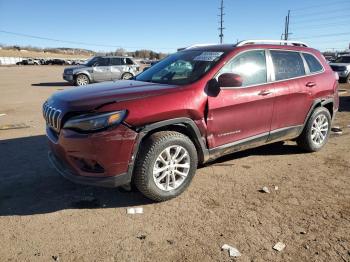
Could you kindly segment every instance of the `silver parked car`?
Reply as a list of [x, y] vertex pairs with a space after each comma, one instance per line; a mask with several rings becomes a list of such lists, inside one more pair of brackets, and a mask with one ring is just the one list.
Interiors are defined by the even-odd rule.
[[343, 55], [345, 56], [341, 56], [336, 59], [335, 62], [330, 63], [330, 65], [333, 70], [334, 71], [338, 73], [340, 82], [345, 82], [350, 84], [350, 55]]
[[115, 80], [124, 79], [129, 79], [136, 75], [139, 70], [139, 66], [132, 58], [128, 57], [106, 56], [97, 56], [90, 59], [85, 63], [79, 66], [69, 67], [65, 69], [63, 75], [63, 79], [71, 83], [79, 86], [84, 85], [95, 82], [99, 82]]

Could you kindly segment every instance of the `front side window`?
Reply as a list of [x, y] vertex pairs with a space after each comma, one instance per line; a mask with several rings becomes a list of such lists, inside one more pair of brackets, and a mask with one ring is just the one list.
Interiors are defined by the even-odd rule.
[[306, 61], [310, 71], [312, 73], [318, 72], [323, 70], [323, 68], [319, 61], [312, 55], [307, 53], [303, 53], [303, 55]]
[[99, 57], [93, 57], [93, 58], [87, 61], [84, 65], [91, 67], [92, 65], [93, 67], [100, 66], [108, 66], [109, 64], [109, 58]]
[[138, 75], [135, 79], [139, 81], [169, 84], [183, 85], [195, 82], [199, 79], [211, 69], [223, 56], [225, 52], [217, 51], [193, 50], [184, 50], [169, 56], [151, 67], [142, 73]]
[[109, 59], [107, 58], [100, 58], [95, 65], [96, 66], [108, 66], [109, 64]]
[[272, 50], [270, 51], [272, 58], [273, 63], [274, 65], [275, 77], [275, 81], [282, 80], [293, 78], [305, 75], [305, 70], [304, 66], [303, 61], [300, 54], [298, 52], [286, 51], [280, 51]]
[[266, 55], [264, 50], [255, 50], [251, 51], [247, 51], [235, 57], [223, 67], [220, 71], [220, 75], [224, 73], [232, 73], [237, 74], [241, 76], [243, 80], [242, 87], [247, 86], [262, 84], [267, 82], [267, 72], [266, 59]]

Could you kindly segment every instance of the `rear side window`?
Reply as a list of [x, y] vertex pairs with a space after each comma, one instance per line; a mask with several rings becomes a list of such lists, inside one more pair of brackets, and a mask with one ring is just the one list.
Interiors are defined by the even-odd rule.
[[220, 75], [224, 73], [234, 73], [239, 75], [242, 77], [243, 81], [242, 87], [254, 85], [262, 84], [267, 82], [267, 72], [265, 50], [254, 50], [252, 51], [248, 51], [240, 54], [235, 57], [222, 68], [220, 72]]
[[303, 62], [301, 55], [297, 52], [285, 51], [281, 51], [271, 50], [270, 52], [271, 54], [274, 66], [275, 76], [275, 81], [293, 78], [305, 75], [305, 70]]
[[306, 61], [310, 71], [312, 73], [318, 72], [323, 70], [323, 68], [319, 61], [312, 55], [307, 53], [303, 53], [303, 55]]
[[121, 58], [111, 58], [111, 64], [112, 66], [116, 66], [121, 65]]

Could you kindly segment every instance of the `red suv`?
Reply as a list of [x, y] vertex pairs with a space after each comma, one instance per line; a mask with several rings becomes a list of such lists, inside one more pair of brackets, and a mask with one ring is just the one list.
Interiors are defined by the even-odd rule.
[[309, 152], [313, 152], [322, 148], [328, 140], [332, 120], [338, 108], [339, 100], [337, 92], [338, 83], [337, 77], [319, 51], [308, 47], [300, 42], [251, 40], [242, 42], [236, 45], [211, 45], [190, 47], [169, 56], [147, 70], [130, 80], [101, 83], [59, 92], [50, 97], [43, 105], [43, 113], [47, 123], [47, 133], [50, 149], [49, 158], [54, 167], [65, 177], [77, 183], [109, 187], [115, 187], [132, 183], [147, 197], [157, 201], [167, 200], [181, 194], [190, 183], [196, 171], [197, 165], [211, 161], [223, 155], [253, 147], [282, 140], [295, 140], [300, 147]]

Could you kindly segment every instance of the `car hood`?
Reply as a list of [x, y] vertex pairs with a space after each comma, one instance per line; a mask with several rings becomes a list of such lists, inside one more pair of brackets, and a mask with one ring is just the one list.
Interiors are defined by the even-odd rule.
[[105, 104], [138, 99], [142, 99], [146, 97], [159, 95], [175, 91], [177, 86], [171, 85], [151, 83], [131, 80], [121, 80], [115, 81], [101, 83], [78, 87], [63, 91], [57, 92], [48, 99], [48, 104], [58, 109], [65, 111], [77, 111], [92, 110]]

